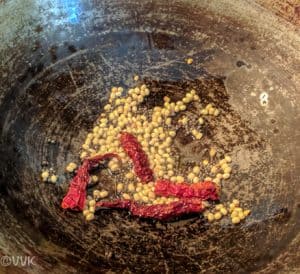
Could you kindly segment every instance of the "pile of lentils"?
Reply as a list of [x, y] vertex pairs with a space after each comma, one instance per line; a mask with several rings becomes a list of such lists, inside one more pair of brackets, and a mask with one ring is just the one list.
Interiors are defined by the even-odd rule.
[[[133, 172], [131, 161], [120, 145], [119, 136], [120, 132], [127, 132], [132, 134], [137, 138], [148, 157], [155, 179], [163, 178], [179, 184], [184, 182], [195, 183], [202, 181], [211, 181], [220, 187], [222, 181], [230, 178], [232, 169], [230, 165], [232, 161], [230, 156], [226, 155], [216, 164], [210, 163], [218, 151], [213, 147], [209, 149], [209, 159], [204, 159], [192, 167], [187, 174], [182, 174], [178, 165], [179, 158], [172, 145], [179, 129], [178, 124], [186, 127], [195, 140], [200, 140], [204, 136], [200, 129], [205, 122], [204, 116], [217, 117], [220, 113], [219, 109], [210, 104], [198, 108], [199, 114], [193, 127], [189, 123], [189, 118], [183, 114], [192, 103], [201, 105], [201, 99], [193, 88], [187, 92], [180, 101], [172, 101], [167, 95], [163, 99], [163, 105], [148, 109], [140, 105], [150, 93], [149, 86], [142, 84], [130, 88], [126, 91], [121, 87], [113, 87], [110, 92], [108, 102], [104, 107], [104, 112], [100, 114], [94, 127], [91, 132], [87, 134], [80, 156], [81, 160], [90, 157], [107, 153], [116, 153], [121, 157], [121, 162], [114, 158], [108, 162], [107, 167], [116, 180], [115, 191], [119, 197], [150, 205], [166, 204], [179, 200], [175, 197], [156, 196], [154, 192], [155, 182], [143, 184]], [[250, 214], [250, 210], [242, 209], [238, 200], [234, 200], [226, 206], [222, 204], [208, 207], [203, 214], [210, 223], [230, 214], [232, 223], [237, 224]], [[83, 214], [88, 221], [94, 219], [96, 201], [110, 198], [109, 190], [102, 189], [95, 189], [92, 196], [88, 196]], [[214, 174], [214, 178], [202, 176], [200, 166], [208, 168], [210, 164], [210, 174]], [[66, 171], [75, 174], [78, 165], [71, 162], [66, 166]], [[53, 176], [48, 178], [49, 173], [45, 169], [42, 174], [43, 181], [53, 181]], [[94, 174], [91, 178], [92, 183], [97, 184], [99, 178]], [[138, 81], [139, 77], [134, 75], [134, 80]], [[181, 119], [177, 118], [181, 112]]]

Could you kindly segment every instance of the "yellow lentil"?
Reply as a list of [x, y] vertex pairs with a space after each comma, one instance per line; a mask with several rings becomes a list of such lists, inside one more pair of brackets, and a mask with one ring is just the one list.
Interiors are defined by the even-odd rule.
[[218, 220], [222, 218], [222, 214], [220, 212], [216, 212], [214, 215], [214, 217], [217, 221]]
[[207, 218], [209, 222], [213, 222], [215, 218], [214, 215], [215, 214], [209, 213], [207, 214]]
[[124, 192], [122, 196], [124, 198], [122, 199], [129, 200], [131, 199], [129, 198], [131, 198], [129, 194], [125, 193]]
[[118, 183], [116, 188], [117, 190], [117, 192], [121, 192], [123, 190], [124, 186], [124, 184], [122, 183]]
[[193, 59], [191, 58], [187, 58], [189, 59], [186, 59], [187, 64], [189, 64], [189, 65], [193, 63]]
[[59, 178], [55, 175], [53, 175], [50, 177], [50, 181], [53, 183], [56, 183], [58, 179]]
[[66, 168], [66, 171], [71, 173], [72, 172], [77, 168], [77, 165], [74, 163], [72, 162], [68, 164]]
[[43, 171], [41, 175], [43, 181], [47, 181], [47, 180], [49, 176], [49, 172], [47, 171]]
[[90, 221], [94, 219], [94, 214], [92, 213], [90, 213], [86, 215], [86, 221]]
[[240, 221], [239, 217], [233, 217], [232, 219], [232, 223], [235, 224], [241, 223], [240, 222]]

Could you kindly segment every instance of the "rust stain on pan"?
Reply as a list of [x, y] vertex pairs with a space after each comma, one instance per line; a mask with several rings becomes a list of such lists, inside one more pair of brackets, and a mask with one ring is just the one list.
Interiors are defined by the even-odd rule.
[[293, 24], [297, 26], [300, 26], [300, 1], [298, 0], [258, 0], [255, 2], [257, 2], [266, 8], [272, 11], [277, 15], [283, 18]]

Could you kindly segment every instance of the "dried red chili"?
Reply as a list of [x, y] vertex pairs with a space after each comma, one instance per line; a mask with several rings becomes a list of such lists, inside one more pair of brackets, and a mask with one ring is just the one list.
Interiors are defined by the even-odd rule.
[[163, 196], [171, 196], [189, 198], [195, 197], [199, 198], [203, 200], [218, 200], [218, 191], [216, 185], [212, 182], [207, 181], [205, 182], [193, 183], [195, 184], [182, 183], [176, 184], [168, 180], [158, 180], [155, 184], [155, 189], [154, 191], [156, 195]]
[[153, 171], [150, 169], [149, 164], [148, 158], [146, 154], [143, 150], [142, 147], [136, 138], [136, 137], [129, 133], [125, 132], [122, 132], [120, 138], [121, 146], [122, 146], [124, 150], [131, 159], [133, 163], [134, 169], [135, 174], [140, 178], [143, 183], [149, 182], [153, 180]]
[[86, 196], [86, 188], [90, 178], [89, 172], [98, 165], [100, 161], [108, 158], [115, 157], [120, 157], [113, 153], [108, 153], [103, 155], [99, 155], [91, 158], [85, 159], [82, 164], [77, 171], [77, 173], [70, 183], [68, 191], [63, 200], [60, 206], [65, 209], [79, 210], [82, 211], [84, 207]]
[[102, 201], [97, 203], [96, 206], [98, 208], [104, 208], [102, 207], [110, 208], [114, 208], [129, 209], [132, 215], [140, 217], [148, 218], [152, 218], [160, 220], [166, 220], [171, 218], [180, 216], [184, 214], [199, 213], [205, 209], [201, 200], [196, 198], [183, 198], [178, 201], [167, 204], [153, 205], [145, 205], [129, 200]]

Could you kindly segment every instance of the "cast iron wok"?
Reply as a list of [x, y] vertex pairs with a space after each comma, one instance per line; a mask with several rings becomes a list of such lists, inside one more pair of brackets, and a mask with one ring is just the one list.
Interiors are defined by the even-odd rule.
[[[34, 256], [34, 266], [1, 266], [3, 273], [158, 273], [238, 273], [261, 272], [266, 273], [299, 271], [299, 236], [300, 126], [299, 60], [300, 36], [297, 28], [250, 1], [95, 1], [57, 0], [49, 1], [15, 1], [0, 2], [1, 63], [0, 72], [0, 139], [0, 201], [1, 207], [0, 246], [1, 256]], [[133, 218], [128, 212], [105, 210], [98, 213], [95, 221], [86, 224], [80, 214], [64, 211], [59, 207], [69, 181], [64, 176], [64, 166], [70, 161], [77, 161], [81, 143], [105, 104], [107, 92], [112, 85], [131, 86], [134, 73], [140, 75], [141, 82], [147, 82], [153, 89], [157, 97], [174, 92], [179, 95], [190, 88], [196, 88], [205, 100], [214, 102], [222, 110], [223, 116], [207, 130], [203, 145], [194, 146], [192, 142], [179, 136], [177, 141], [182, 146], [182, 158], [187, 161], [200, 158], [210, 144], [215, 144], [220, 152], [231, 153], [233, 160], [233, 177], [222, 187], [222, 197], [224, 201], [236, 198], [253, 210], [251, 216], [240, 225], [234, 226], [225, 220], [209, 226], [201, 216], [192, 216], [164, 223]], [[40, 182], [40, 172], [43, 164], [53, 168], [60, 175], [58, 184], [45, 184]], [[183, 60], [190, 55], [195, 62], [189, 66]], [[103, 178], [101, 184], [108, 185], [110, 178]], [[261, 94], [269, 98], [262, 103]]]

